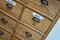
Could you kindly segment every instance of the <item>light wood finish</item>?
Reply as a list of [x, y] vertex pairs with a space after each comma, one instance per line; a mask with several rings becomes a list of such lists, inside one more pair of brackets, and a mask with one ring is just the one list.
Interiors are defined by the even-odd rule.
[[[27, 8], [25, 8], [25, 12], [24, 10], [23, 14], [21, 18], [21, 21], [31, 26], [44, 33], [45, 33], [48, 28], [52, 22], [53, 21], [51, 21], [45, 17], [41, 15], [41, 16], [45, 18], [38, 23], [32, 19], [34, 17], [32, 15], [34, 11], [31, 10]], [[37, 14], [38, 14], [38, 13], [37, 12]], [[39, 13], [39, 15], [40, 15], [40, 14]]]
[[48, 0], [50, 4], [51, 4], [56, 7], [60, 9], [60, 4], [59, 6], [60, 2], [60, 1], [56, 0]]
[[29, 6], [40, 12], [41, 12], [46, 15], [52, 18], [56, 18], [54, 17], [56, 16], [59, 9], [51, 4], [50, 4], [45, 8], [43, 5], [42, 7], [39, 1], [40, 0], [30, 0], [28, 4]]
[[[0, 11], [0, 27], [1, 27], [11, 32], [13, 32], [16, 22], [17, 21], [15, 21], [7, 16], [2, 12]], [[6, 21], [7, 19], [7, 23], [3, 23], [5, 22], [1, 20], [3, 17]]]
[[36, 4], [39, 5], [41, 5], [41, 1], [40, 3], [41, 0], [29, 0], [29, 3], [31, 1]]
[[1, 28], [0, 29], [0, 34], [2, 30], [3, 33], [4, 34], [0, 35], [0, 40], [9, 40], [11, 36], [11, 34]]
[[[41, 14], [49, 19], [53, 21], [55, 19], [47, 15], [40, 11], [39, 11], [32, 7], [20, 1], [18, 1], [18, 2], [28, 8], [32, 9], [32, 10], [37, 12]], [[18, 0], [16, 0], [16, 1], [17, 1]]]
[[6, 6], [7, 3], [6, 0], [0, 0], [0, 9], [1, 9], [11, 15], [17, 18], [18, 18], [22, 10], [23, 6], [17, 2], [16, 1], [16, 6], [12, 7], [14, 8], [9, 10]]
[[[27, 27], [21, 24], [20, 23], [17, 27], [16, 33], [15, 34], [20, 37], [24, 38], [26, 40], [39, 40], [43, 37], [41, 36], [43, 35], [39, 34], [31, 29], [30, 29]], [[28, 36], [24, 33], [26, 32], [30, 32], [32, 35], [32, 37], [26, 37]]]
[[18, 0], [16, 1], [20, 1], [26, 4], [27, 4], [29, 0]]
[[[6, 3], [7, 3], [6, 0], [0, 0], [0, 30], [1, 30], [5, 33], [1, 36], [0, 35], [0, 40], [45, 40], [45, 39], [51, 30], [58, 19], [60, 15], [59, 11], [60, 13], [60, 9], [59, 2], [56, 0], [48, 0], [49, 4], [48, 6], [42, 6], [40, 2], [40, 0], [13, 0], [18, 4], [12, 8], [14, 9], [9, 10], [8, 8], [7, 10]], [[43, 20], [38, 23], [31, 19], [33, 18], [32, 13], [35, 12], [40, 15], [44, 17], [44, 20]], [[1, 19], [3, 18], [7, 19], [3, 21]], [[7, 21], [9, 22], [5, 23], [3, 22], [7, 20]], [[29, 32], [27, 37], [26, 32]], [[30, 32], [32, 35], [32, 36], [29, 34]], [[53, 1], [54, 1], [54, 2], [53, 3]], [[56, 4], [56, 5], [55, 6], [55, 4]], [[1, 28], [2, 28], [3, 29], [1, 29]], [[29, 37], [29, 35], [30, 35], [30, 36]]]
[[15, 36], [14, 36], [10, 39], [13, 40], [22, 40], [20, 39]]
[[19, 23], [21, 23], [26, 26], [30, 28], [40, 34], [45, 35], [43, 32], [39, 31], [27, 24], [19, 20], [12, 16], [5, 12], [1, 10], [0, 11], [2, 12], [6, 15], [14, 20]]

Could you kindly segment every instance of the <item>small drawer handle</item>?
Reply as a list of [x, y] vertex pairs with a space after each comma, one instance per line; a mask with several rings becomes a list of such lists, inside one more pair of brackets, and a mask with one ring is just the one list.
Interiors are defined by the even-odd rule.
[[4, 18], [3, 18], [0, 20], [4, 23], [8, 23], [8, 21]]
[[26, 36], [31, 37], [32, 37], [32, 34], [29, 32], [25, 32]]
[[0, 29], [0, 36], [2, 36], [4, 34]]
[[48, 1], [46, 0], [41, 0], [40, 2], [43, 4], [48, 6]]
[[33, 12], [32, 15], [33, 16], [32, 19], [37, 22], [39, 23], [41, 20], [44, 20], [44, 17], [35, 12]]
[[7, 4], [6, 3], [7, 8], [12, 9], [16, 4], [17, 3], [12, 0], [6, 0]]
[[39, 23], [40, 21], [41, 20], [35, 17], [31, 18], [35, 21]]
[[11, 4], [7, 3], [6, 5], [8, 9], [13, 9], [13, 6]]

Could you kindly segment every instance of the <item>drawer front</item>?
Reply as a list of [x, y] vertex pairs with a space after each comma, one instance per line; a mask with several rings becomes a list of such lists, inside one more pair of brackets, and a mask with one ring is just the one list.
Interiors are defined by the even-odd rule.
[[6, 31], [0, 28], [0, 40], [9, 40], [11, 36], [11, 34], [10, 34]]
[[31, 29], [30, 29], [25, 26], [21, 24], [19, 24], [15, 34], [19, 37], [20, 37], [26, 40], [39, 40], [43, 37], [41, 36], [43, 35], [39, 34]]
[[41, 5], [41, 1], [40, 3], [41, 0], [29, 0], [29, 2], [32, 1], [32, 2], [38, 4], [36, 5]]
[[[58, 4], [60, 4], [60, 0], [49, 0], [49, 3], [55, 6], [60, 9], [60, 5]], [[54, 2], [53, 3], [53, 1], [54, 1]]]
[[10, 39], [13, 40], [22, 40], [20, 39], [15, 36], [14, 36]]
[[6, 15], [2, 12], [0, 10], [0, 27], [1, 27], [11, 32], [13, 32], [13, 30], [15, 26], [16, 22], [12, 19]]
[[[21, 21], [33, 27], [34, 28], [35, 28], [40, 31], [44, 33], [46, 32], [52, 21], [51, 21], [38, 13], [35, 12], [27, 8], [25, 8], [25, 12], [24, 10], [23, 14], [21, 18]], [[35, 13], [39, 15], [40, 17], [41, 15], [40, 19], [34, 17], [33, 15]]]
[[57, 14], [59, 9], [55, 6], [53, 5], [49, 2], [49, 5], [46, 7], [41, 5], [40, 1], [38, 0], [33, 0], [35, 1], [31, 0], [30, 0], [28, 4], [28, 6], [29, 6], [33, 9], [39, 12], [41, 12], [46, 15], [52, 18], [56, 18], [55, 17]]
[[22, 10], [23, 6], [19, 3], [14, 1], [16, 4], [17, 5], [11, 6], [10, 6], [8, 2], [5, 0], [0, 0], [0, 9], [1, 9], [11, 15], [17, 18], [18, 18]]

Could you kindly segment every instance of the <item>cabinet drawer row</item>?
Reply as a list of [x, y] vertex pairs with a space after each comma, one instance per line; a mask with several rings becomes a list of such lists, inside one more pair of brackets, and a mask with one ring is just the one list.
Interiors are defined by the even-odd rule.
[[[44, 15], [45, 16], [46, 16], [51, 19], [54, 19], [58, 13], [59, 8], [58, 8], [52, 4], [51, 5], [51, 1], [49, 0], [48, 3], [49, 1], [49, 5], [45, 8], [43, 5], [42, 7], [40, 1], [42, 0], [16, 0], [11, 3], [9, 1], [5, 0], [0, 0], [0, 9], [15, 17], [16, 18], [18, 18], [21, 13], [23, 10], [23, 6], [20, 2], [19, 4], [19, 1], [23, 2], [21, 1], [25, 2], [29, 2], [27, 4], [27, 6], [36, 11], [39, 12], [39, 13]], [[25, 3], [24, 2], [24, 4], [25, 4]]]
[[[36, 29], [39, 31], [43, 32], [44, 33], [47, 31], [47, 29], [49, 28], [50, 24], [53, 22], [39, 13], [38, 13], [26, 7], [26, 8], [24, 8], [24, 11], [21, 13], [22, 15], [21, 15], [21, 18], [20, 21], [21, 21], [29, 25], [32, 27]], [[19, 2], [16, 1], [17, 4], [16, 4], [16, 7], [13, 8], [13, 9], [8, 9], [6, 8], [6, 4], [7, 4], [6, 0], [2, 0], [0, 1], [2, 3], [2, 6], [0, 6], [0, 9], [6, 12], [6, 13], [11, 14], [12, 16], [15, 16], [15, 18], [17, 18], [17, 19], [20, 18], [18, 15], [20, 15], [20, 11], [22, 11], [22, 9], [23, 7], [21, 8], [22, 5], [21, 6]], [[14, 29], [14, 27], [16, 23], [16, 21], [13, 20], [10, 18], [8, 16], [4, 15], [1, 11], [0, 14], [2, 16], [0, 17], [0, 24], [1, 24], [1, 28], [3, 26], [3, 28], [6, 28], [7, 30], [9, 29], [10, 31], [13, 32], [13, 30], [12, 29]], [[6, 27], [4, 27], [5, 25]], [[11, 13], [14, 12], [14, 13]], [[15, 8], [17, 8], [15, 9]], [[5, 5], [5, 6], [4, 5]], [[38, 8], [38, 7], [37, 7]], [[19, 9], [20, 8], [20, 9]], [[13, 14], [13, 15], [12, 14]], [[14, 15], [15, 14], [15, 15]], [[18, 16], [18, 17], [17, 16]], [[9, 27], [8, 26], [9, 26]], [[8, 28], [7, 28], [8, 27]]]
[[[18, 20], [45, 34], [49, 27], [49, 28], [52, 22], [53, 21], [48, 18], [47, 17], [50, 17], [54, 19], [56, 16], [58, 12], [59, 9], [56, 7], [50, 4], [46, 8], [42, 6], [39, 3], [39, 0], [29, 0], [29, 1], [28, 0], [26, 1], [26, 0], [24, 0], [24, 1], [23, 0], [20, 0], [20, 1], [23, 1], [25, 3], [26, 2], [28, 7], [29, 6], [30, 8], [26, 7], [24, 8], [25, 7], [18, 2], [19, 0], [18, 1], [15, 1], [13, 2], [13, 5], [11, 3], [9, 3], [9, 1], [6, 1], [6, 0], [0, 0], [0, 8], [2, 10], [5, 12], [16, 18]], [[41, 40], [42, 37], [44, 36], [42, 34], [40, 34], [30, 28], [28, 28], [28, 27], [22, 24], [20, 24], [19, 22], [17, 26], [16, 25], [17, 22], [6, 15], [4, 13], [0, 11], [0, 27], [4, 28], [5, 29], [8, 30], [9, 32], [13, 33], [14, 31], [17, 31], [15, 33], [16, 36], [18, 36], [18, 37], [22, 37], [23, 39], [25, 39], [25, 40]], [[15, 39], [14, 39], [15, 37], [12, 37], [12, 40], [15, 40]], [[20, 40], [16, 38], [16, 40]], [[47, 15], [47, 17], [44, 16]], [[16, 27], [16, 30], [14, 29]], [[10, 36], [9, 36], [9, 39], [10, 39]], [[14, 4], [15, 2], [16, 4]], [[36, 11], [33, 10], [36, 10]], [[28, 3], [27, 2], [28, 1]], [[30, 9], [30, 8], [32, 8]], [[34, 9], [32, 10], [32, 9]], [[36, 12], [36, 11], [38, 11]], [[20, 14], [22, 14], [20, 15]], [[43, 15], [43, 14], [45, 14]], [[3, 40], [3, 38], [2, 39]], [[24, 9], [23, 9], [24, 8]], [[5, 37], [4, 37], [5, 38]]]
[[[21, 37], [26, 40], [29, 40], [27, 39], [32, 40], [38, 40], [36, 39], [40, 40], [43, 36], [43, 35], [38, 33], [30, 28], [28, 28], [28, 27], [24, 25], [19, 23], [17, 26], [16, 26], [15, 26], [17, 22], [6, 15], [2, 12], [0, 10], [0, 27], [1, 27], [7, 30], [12, 33], [14, 32], [12, 31], [17, 31], [15, 33], [16, 36]], [[25, 10], [22, 14], [21, 20], [19, 21], [23, 21], [22, 22], [27, 24], [28, 25], [29, 25], [34, 28], [41, 32], [45, 33], [49, 27], [52, 22], [52, 21], [45, 17], [41, 15], [40, 14], [33, 11], [30, 9], [26, 8], [23, 10]], [[16, 30], [14, 28], [16, 27]], [[28, 11], [28, 12], [27, 13], [27, 11]], [[13, 38], [12, 37], [12, 39], [13, 39]]]
[[[48, 1], [48, 6], [41, 4], [41, 0], [27, 0], [29, 1], [25, 0], [27, 2], [27, 4], [22, 1], [24, 1], [24, 0], [20, 1], [22, 0], [15, 0], [19, 2], [21, 2], [19, 1], [23, 2], [22, 4], [29, 7], [30, 8], [40, 13], [41, 14], [45, 15], [46, 16], [51, 19], [54, 19], [58, 13], [59, 9], [56, 5], [52, 4], [54, 2], [51, 0]], [[59, 2], [56, 0], [54, 0], [56, 2], [57, 1], [58, 4]], [[46, 1], [47, 0], [45, 0], [45, 1]], [[55, 2], [55, 4], [56, 4], [56, 3]]]
[[[38, 30], [39, 31], [43, 32], [44, 34], [46, 32], [52, 22], [51, 20], [45, 17], [39, 13], [36, 12], [28, 8], [25, 8], [22, 14], [20, 21], [24, 22], [25, 23]], [[16, 21], [15, 21], [7, 16], [5, 15], [4, 14], [4, 13], [0, 11], [0, 17], [1, 15], [0, 19], [0, 23], [1, 25], [0, 26], [6, 29], [11, 31], [12, 33], [13, 31], [13, 30], [16, 24]], [[19, 18], [20, 18], [20, 17], [19, 16]], [[6, 26], [6, 27], [5, 28], [5, 26]], [[9, 26], [9, 27], [8, 28], [8, 26]]]
[[[16, 31], [14, 35], [18, 36], [19, 37], [23, 38], [24, 40], [28, 40], [29, 39], [29, 40], [37, 40], [37, 39], [40, 40], [42, 38], [43, 35], [42, 35], [38, 33], [37, 32], [25, 26], [26, 25], [20, 24], [20, 23], [16, 26], [16, 30], [15, 30]], [[9, 31], [8, 31], [13, 33], [16, 22], [15, 21], [4, 14], [4, 13], [0, 12], [0, 15], [1, 17], [0, 17], [0, 27], [3, 28]], [[3, 35], [2, 37], [0, 37], [1, 38], [1, 40], [10, 40], [11, 36], [13, 36], [11, 34], [7, 32], [6, 34], [4, 33], [2, 31], [0, 32], [2, 36]], [[20, 39], [16, 38], [14, 36], [12, 38], [11, 40], [20, 40]], [[4, 34], [4, 35], [3, 34]], [[6, 35], [6, 36], [5, 36]], [[7, 39], [8, 38], [8, 39]]]
[[[25, 11], [22, 14], [21, 20], [19, 20], [44, 33], [46, 32], [52, 22], [53, 22], [47, 18], [43, 16], [38, 13], [35, 12], [27, 8], [24, 9]], [[11, 32], [14, 31], [12, 29], [14, 29], [16, 23], [16, 21], [13, 20], [10, 18], [8, 16], [4, 15], [5, 14], [0, 11], [0, 15], [2, 16], [0, 17], [0, 23], [1, 25], [0, 26], [7, 29], [8, 30], [8, 28], [11, 30]], [[5, 26], [7, 26], [5, 27]], [[8, 26], [9, 26], [9, 27]], [[8, 28], [7, 27], [8, 27]]]
[[[42, 40], [40, 39], [44, 36], [40, 34], [39, 34], [36, 32], [23, 25], [19, 23], [19, 25], [17, 27], [16, 31], [14, 35], [17, 35], [15, 36], [14, 36], [2, 28], [0, 28], [0, 40], [21, 40], [23, 39], [20, 39], [20, 37], [24, 39], [23, 40]], [[18, 36], [19, 38], [17, 38]], [[17, 37], [16, 38], [16, 36], [17, 36]]]

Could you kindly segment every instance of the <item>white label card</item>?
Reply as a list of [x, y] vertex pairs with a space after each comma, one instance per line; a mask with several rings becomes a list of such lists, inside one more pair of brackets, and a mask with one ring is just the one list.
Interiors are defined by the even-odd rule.
[[17, 3], [12, 0], [7, 0], [5, 1], [13, 6], [17, 5], [15, 4]]
[[45, 19], [44, 18], [44, 17], [40, 15], [35, 12], [34, 13], [33, 11], [32, 16], [37, 18], [41, 20]]

